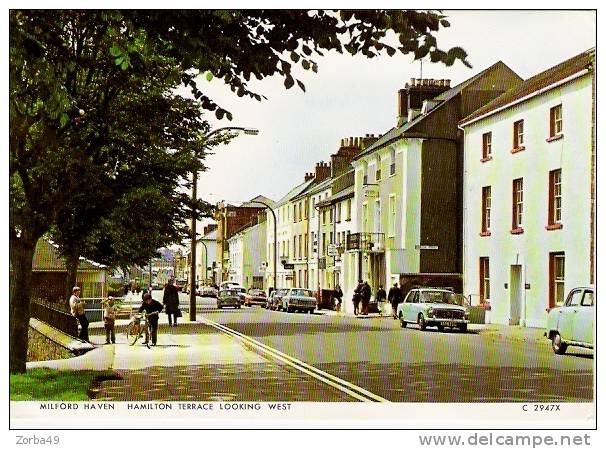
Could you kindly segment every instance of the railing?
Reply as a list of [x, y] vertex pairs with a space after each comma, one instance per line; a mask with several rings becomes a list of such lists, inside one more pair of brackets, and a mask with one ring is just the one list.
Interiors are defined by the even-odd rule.
[[48, 324], [65, 333], [74, 337], [78, 337], [78, 322], [76, 318], [69, 313], [59, 309], [56, 305], [37, 300], [31, 302], [30, 309], [31, 317], [35, 318]]
[[366, 233], [355, 233], [347, 235], [346, 248], [348, 250], [355, 250], [363, 252], [383, 252], [385, 249], [385, 233]]

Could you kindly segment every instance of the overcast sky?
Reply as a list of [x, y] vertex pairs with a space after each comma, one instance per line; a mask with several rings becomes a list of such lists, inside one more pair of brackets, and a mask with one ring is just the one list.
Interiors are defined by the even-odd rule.
[[[412, 77], [420, 77], [420, 64], [409, 55], [368, 59], [332, 53], [322, 58], [316, 57], [319, 67], [318, 73], [302, 71], [299, 78], [306, 84], [306, 94], [297, 88], [285, 90], [282, 78], [275, 77], [250, 85], [269, 98], [261, 102], [237, 97], [217, 79], [210, 82], [201, 81], [203, 89], [219, 104], [233, 113], [233, 122], [212, 120], [209, 112], [208, 117], [215, 127], [231, 125], [259, 128], [259, 136], [242, 135], [207, 158], [208, 171], [199, 176], [198, 196], [214, 203], [219, 200], [243, 201], [260, 194], [277, 200], [296, 184], [303, 181], [304, 173], [313, 170], [316, 162], [328, 159], [337, 150], [340, 138], [370, 133], [381, 134], [396, 124], [396, 92]], [[525, 79], [595, 45], [596, 22], [594, 12], [585, 11], [446, 11], [452, 26], [437, 33], [438, 45], [444, 49], [460, 45], [468, 52], [472, 70], [459, 63], [451, 67], [423, 62], [423, 78], [451, 79], [451, 85], [457, 84], [496, 62], [501, 60]]]

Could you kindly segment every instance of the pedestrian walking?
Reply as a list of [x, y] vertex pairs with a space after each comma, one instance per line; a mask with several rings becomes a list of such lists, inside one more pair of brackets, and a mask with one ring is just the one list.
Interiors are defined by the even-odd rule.
[[115, 321], [118, 310], [118, 306], [114, 303], [114, 299], [112, 296], [108, 296], [107, 300], [104, 303], [104, 325], [106, 333], [106, 344], [116, 344], [115, 331]]
[[128, 295], [130, 289], [128, 284], [124, 284], [124, 289], [123, 287], [124, 293], [123, 291], [124, 295], [125, 299]]
[[340, 312], [342, 303], [343, 292], [338, 284], [335, 289], [334, 297], [335, 301], [335, 308], [336, 312]]
[[372, 293], [371, 288], [367, 281], [365, 281], [362, 287], [362, 315], [368, 315], [368, 312], [370, 300]]
[[380, 316], [383, 316], [385, 311], [385, 306], [387, 299], [387, 295], [382, 285], [380, 285], [378, 290], [375, 296], [377, 301], [377, 305]]
[[181, 316], [181, 312], [179, 308], [179, 300], [178, 291], [174, 284], [174, 280], [175, 279], [171, 278], [165, 287], [163, 297], [163, 302], [168, 319], [169, 326], [177, 326], [177, 318]]
[[74, 286], [72, 290], [72, 294], [69, 301], [71, 311], [72, 315], [78, 319], [80, 326], [79, 338], [84, 341], [89, 342], [88, 330], [89, 323], [87, 318], [85, 314], [84, 302], [80, 298], [80, 289], [78, 286]]
[[397, 319], [397, 306], [402, 300], [402, 293], [400, 288], [399, 288], [397, 283], [394, 283], [393, 287], [391, 287], [388, 296], [388, 300], [392, 307], [392, 314], [394, 319]]
[[358, 284], [355, 290], [354, 289], [353, 299], [354, 311], [354, 315], [358, 315], [360, 312], [360, 303], [362, 299], [362, 293], [364, 285], [363, 281], [359, 280]]
[[[153, 299], [150, 293], [143, 294], [143, 302], [137, 311], [146, 313], [150, 331], [151, 335], [152, 346], [155, 346], [157, 343], [157, 334], [158, 330], [159, 312], [163, 311], [163, 306], [157, 301]], [[149, 336], [146, 334], [144, 343], [146, 346], [149, 342]]]

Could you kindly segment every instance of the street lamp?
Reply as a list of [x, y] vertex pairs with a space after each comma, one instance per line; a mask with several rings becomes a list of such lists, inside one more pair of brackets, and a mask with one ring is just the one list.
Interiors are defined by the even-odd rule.
[[271, 207], [266, 203], [262, 201], [257, 200], [253, 200], [248, 203], [254, 203], [261, 204], [272, 213], [273, 217], [274, 229], [274, 249], [273, 253], [274, 279], [274, 290], [278, 289], [277, 288], [277, 221], [275, 212], [272, 207]]
[[[196, 216], [195, 211], [192, 210], [191, 225], [191, 261], [192, 259], [190, 274], [190, 321], [196, 321], [196, 289], [195, 287], [196, 279]], [[206, 142], [209, 140], [211, 136], [223, 131], [230, 131], [243, 132], [247, 135], [258, 135], [259, 129], [231, 126], [217, 128], [204, 136]], [[197, 171], [194, 171], [192, 178], [193, 183], [192, 188], [192, 201], [194, 204], [197, 200]]]

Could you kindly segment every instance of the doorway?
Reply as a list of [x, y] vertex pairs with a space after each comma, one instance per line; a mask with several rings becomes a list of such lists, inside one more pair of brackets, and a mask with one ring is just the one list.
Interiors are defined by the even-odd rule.
[[510, 314], [509, 325], [519, 325], [521, 317], [523, 288], [522, 287], [522, 265], [511, 265], [510, 270]]

